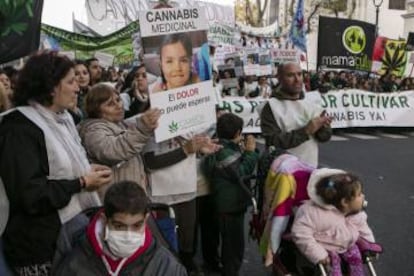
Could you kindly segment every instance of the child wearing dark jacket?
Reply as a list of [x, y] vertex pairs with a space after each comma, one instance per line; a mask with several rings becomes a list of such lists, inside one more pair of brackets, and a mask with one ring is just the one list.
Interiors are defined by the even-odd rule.
[[208, 156], [203, 160], [202, 167], [205, 176], [209, 179], [212, 189], [214, 203], [217, 216], [222, 244], [221, 247], [221, 259], [223, 266], [222, 275], [229, 276], [238, 275], [242, 263], [244, 251], [244, 218], [247, 207], [250, 202], [250, 197], [247, 192], [241, 185], [241, 179], [252, 174], [258, 161], [259, 155], [256, 151], [256, 142], [254, 136], [248, 135], [242, 148], [239, 144], [242, 142], [243, 119], [231, 113], [226, 113], [219, 117], [217, 123], [217, 134], [219, 141], [223, 148], [215, 154]]

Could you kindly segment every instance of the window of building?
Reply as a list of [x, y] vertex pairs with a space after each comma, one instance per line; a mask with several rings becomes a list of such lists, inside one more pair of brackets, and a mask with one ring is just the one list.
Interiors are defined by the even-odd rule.
[[404, 10], [405, 10], [405, 0], [389, 0], [389, 9]]

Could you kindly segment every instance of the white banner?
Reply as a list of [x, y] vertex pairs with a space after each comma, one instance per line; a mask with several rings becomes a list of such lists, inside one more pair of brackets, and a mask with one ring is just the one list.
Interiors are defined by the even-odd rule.
[[224, 44], [228, 44], [232, 45], [235, 44], [235, 32], [234, 28], [227, 25], [218, 23], [215, 23], [209, 27], [208, 38], [209, 44], [214, 45]]
[[219, 104], [218, 103], [218, 108], [226, 112], [230, 112], [235, 114], [244, 119], [244, 124], [243, 133], [261, 133], [260, 124], [260, 120], [258, 110], [263, 105], [268, 101], [266, 99], [259, 97], [248, 99], [244, 97], [223, 97]]
[[361, 90], [352, 89], [348, 90], [342, 90], [330, 92], [322, 95], [322, 106], [333, 119], [332, 127], [336, 128], [357, 127], [386, 126], [397, 127], [405, 127], [414, 126], [414, 91], [407, 91], [396, 93], [375, 93]]
[[272, 62], [279, 64], [284, 63], [288, 63], [292, 62], [295, 63], [299, 63], [300, 61], [300, 54], [298, 50], [294, 49], [271, 49], [270, 51], [272, 59]]
[[162, 9], [145, 11], [140, 13], [140, 22], [142, 42], [144, 53], [144, 62], [148, 72], [157, 76], [157, 80], [149, 87], [151, 106], [157, 107], [162, 110], [162, 115], [159, 121], [159, 126], [155, 131], [155, 138], [157, 142], [183, 135], [201, 128], [207, 128], [216, 121], [215, 110], [215, 90], [212, 85], [207, 36], [208, 23], [202, 8], [184, 8], [182, 9]]
[[141, 38], [154, 36], [177, 33], [190, 32], [200, 30], [208, 30], [208, 21], [205, 15], [204, 8], [192, 8], [172, 9], [169, 8], [165, 9], [161, 9], [142, 11], [139, 12], [139, 18], [141, 34]]
[[238, 28], [241, 32], [246, 33], [250, 35], [268, 37], [274, 37], [279, 35], [279, 30], [278, 32], [279, 26], [277, 20], [272, 23], [272, 24], [265, 27], [255, 27], [249, 26], [239, 22], [236, 22], [236, 28]]
[[164, 92], [151, 94], [151, 105], [161, 109], [162, 115], [159, 120], [159, 126], [155, 131], [155, 137], [157, 142], [165, 140], [195, 131], [195, 132], [199, 129], [207, 129], [216, 120], [215, 109], [215, 96], [211, 81], [208, 81], [190, 85], [180, 88], [169, 90]]
[[95, 53], [94, 57], [98, 59], [100, 65], [106, 68], [112, 66], [115, 56], [113, 55], [101, 52], [95, 52]]
[[[414, 127], [414, 91], [407, 91], [396, 93], [376, 93], [354, 89], [348, 90], [341, 90], [329, 92], [325, 94], [321, 94], [318, 92], [307, 92], [305, 96], [311, 98], [316, 102], [320, 102], [322, 106], [333, 119], [332, 128], [365, 127], [385, 126], [386, 127]], [[231, 112], [243, 118], [244, 122], [244, 127], [243, 132], [248, 133], [261, 133], [258, 109], [268, 99], [259, 98], [249, 99], [242, 97], [224, 97], [218, 106], [221, 109], [227, 112]]]

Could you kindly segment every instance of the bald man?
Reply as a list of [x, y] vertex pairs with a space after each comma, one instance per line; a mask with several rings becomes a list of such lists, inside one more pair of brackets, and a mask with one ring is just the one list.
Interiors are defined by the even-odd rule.
[[278, 71], [278, 75], [279, 85], [273, 93], [272, 97], [264, 106], [260, 114], [262, 135], [264, 136], [266, 143], [266, 147], [274, 146], [279, 150], [283, 150], [296, 156], [302, 161], [307, 163], [315, 167], [318, 165], [318, 142], [325, 142], [331, 139], [332, 131], [330, 125], [332, 118], [326, 115], [321, 106], [314, 103], [305, 98], [305, 94], [303, 91], [303, 81], [302, 72], [299, 64], [293, 63], [287, 63], [279, 66]]

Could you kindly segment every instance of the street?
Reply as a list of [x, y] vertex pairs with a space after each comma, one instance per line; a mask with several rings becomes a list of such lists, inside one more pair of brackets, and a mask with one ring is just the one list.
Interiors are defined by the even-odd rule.
[[[387, 132], [378, 132], [371, 134], [341, 132], [329, 142], [320, 146], [320, 166], [338, 168], [353, 172], [361, 178], [366, 198], [369, 202], [367, 210], [369, 223], [377, 240], [384, 248], [384, 252], [374, 265], [379, 276], [407, 276], [414, 275], [414, 250], [414, 236], [413, 232], [414, 226], [414, 190], [413, 183], [414, 133], [408, 132], [391, 133]], [[246, 245], [245, 258], [240, 275], [271, 275], [271, 273], [263, 268], [256, 244], [248, 241]], [[251, 216], [247, 215], [246, 223]]]
[[378, 243], [383, 244], [384, 252], [376, 264], [378, 275], [390, 276], [395, 275], [407, 276], [414, 275], [414, 250], [414, 237], [413, 233], [414, 223], [413, 219], [414, 213], [414, 196], [413, 177], [414, 137], [409, 133], [400, 137], [394, 134], [378, 135], [373, 135], [374, 139], [364, 139], [352, 138], [346, 141], [334, 141], [320, 146], [320, 165], [325, 166], [336, 167], [354, 172], [361, 177], [364, 187], [364, 192], [368, 201], [368, 220]]

